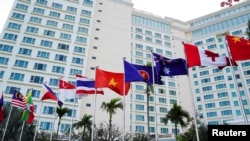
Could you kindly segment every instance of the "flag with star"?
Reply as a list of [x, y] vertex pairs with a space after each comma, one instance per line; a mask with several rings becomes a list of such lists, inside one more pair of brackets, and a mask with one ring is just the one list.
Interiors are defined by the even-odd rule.
[[186, 60], [181, 58], [171, 59], [164, 57], [161, 55], [154, 53], [152, 53], [154, 58], [156, 70], [156, 74], [158, 77], [163, 76], [171, 76], [184, 75], [188, 75], [188, 70]]
[[[124, 81], [124, 73], [109, 72], [109, 71], [102, 70], [98, 68], [96, 68], [95, 81], [95, 88], [108, 88], [120, 95], [127, 95], [129, 91], [130, 87], [130, 83]], [[125, 84], [125, 92], [124, 89], [124, 82]]]
[[226, 35], [226, 38], [228, 42], [228, 46], [230, 50], [231, 56], [232, 54], [232, 59], [236, 61], [240, 61], [249, 60], [250, 58], [250, 40], [245, 39], [241, 37]]
[[125, 82], [145, 82], [150, 85], [153, 84], [152, 73], [152, 67], [150, 66], [144, 66], [133, 64], [130, 63], [124, 60], [124, 68], [125, 78]]

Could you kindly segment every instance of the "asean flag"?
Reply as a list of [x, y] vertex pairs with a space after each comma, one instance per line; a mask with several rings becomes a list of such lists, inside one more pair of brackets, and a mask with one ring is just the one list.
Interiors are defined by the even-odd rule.
[[[222, 68], [226, 66], [230, 66], [230, 62], [228, 57], [220, 55], [216, 53], [212, 52], [208, 50], [205, 50], [194, 45], [184, 43], [185, 52], [188, 66], [188, 68], [195, 66], [216, 66], [220, 68]], [[238, 65], [234, 62], [232, 62], [234, 67], [235, 66]]]

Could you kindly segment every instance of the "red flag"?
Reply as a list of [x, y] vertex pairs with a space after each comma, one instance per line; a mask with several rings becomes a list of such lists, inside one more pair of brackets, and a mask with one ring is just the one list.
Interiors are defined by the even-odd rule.
[[227, 40], [231, 55], [232, 55], [232, 59], [236, 61], [245, 60], [246, 60], [250, 59], [250, 40], [249, 40], [239, 37], [234, 36], [226, 35]]
[[73, 99], [75, 98], [76, 88], [74, 85], [68, 82], [64, 81], [60, 79], [59, 82], [59, 98], [60, 100], [69, 99]]
[[[194, 45], [184, 43], [185, 52], [187, 60], [188, 66], [189, 68], [195, 66], [216, 66], [220, 68], [222, 68], [226, 66], [230, 66], [230, 63], [229, 58], [218, 54], [210, 51], [209, 50], [205, 50]], [[232, 62], [233, 64], [231, 65], [236, 66], [238, 65], [234, 62]]]
[[3, 107], [4, 103], [3, 92], [2, 95], [0, 99], [0, 122], [3, 122], [4, 120], [4, 116]]
[[117, 94], [124, 95], [123, 86], [124, 88], [124, 82], [125, 84], [125, 95], [127, 95], [130, 88], [130, 84], [128, 81], [126, 84], [124, 80], [124, 73], [118, 73], [110, 72], [98, 69], [97, 67], [96, 69], [95, 84], [95, 88], [105, 88], [105, 87], [110, 89], [117, 93]]

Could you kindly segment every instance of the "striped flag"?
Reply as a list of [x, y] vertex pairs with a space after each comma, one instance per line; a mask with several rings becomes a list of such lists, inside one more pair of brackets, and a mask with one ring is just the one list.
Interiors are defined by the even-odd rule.
[[26, 109], [25, 98], [21, 93], [15, 90], [13, 94], [13, 96], [11, 101], [11, 105], [18, 108], [25, 109]]
[[104, 92], [101, 88], [99, 88], [95, 89], [95, 81], [84, 76], [78, 75], [77, 73], [76, 78], [76, 95], [79, 97], [89, 94], [102, 94], [103, 96]]

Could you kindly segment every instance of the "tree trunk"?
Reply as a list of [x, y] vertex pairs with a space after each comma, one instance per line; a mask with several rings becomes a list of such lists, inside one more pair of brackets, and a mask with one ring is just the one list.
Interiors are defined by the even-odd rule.
[[84, 127], [82, 136], [82, 140], [84, 141], [85, 131], [86, 127], [85, 129], [85, 125]]
[[[59, 118], [57, 130], [56, 137], [56, 141], [58, 139], [58, 135], [60, 124], [60, 120], [62, 119]], [[53, 131], [52, 130], [52, 132], [53, 132]]]
[[108, 141], [110, 141], [111, 137], [112, 123], [112, 115], [110, 115], [109, 124], [109, 134]]
[[177, 124], [175, 122], [175, 135], [176, 141], [177, 141]]

